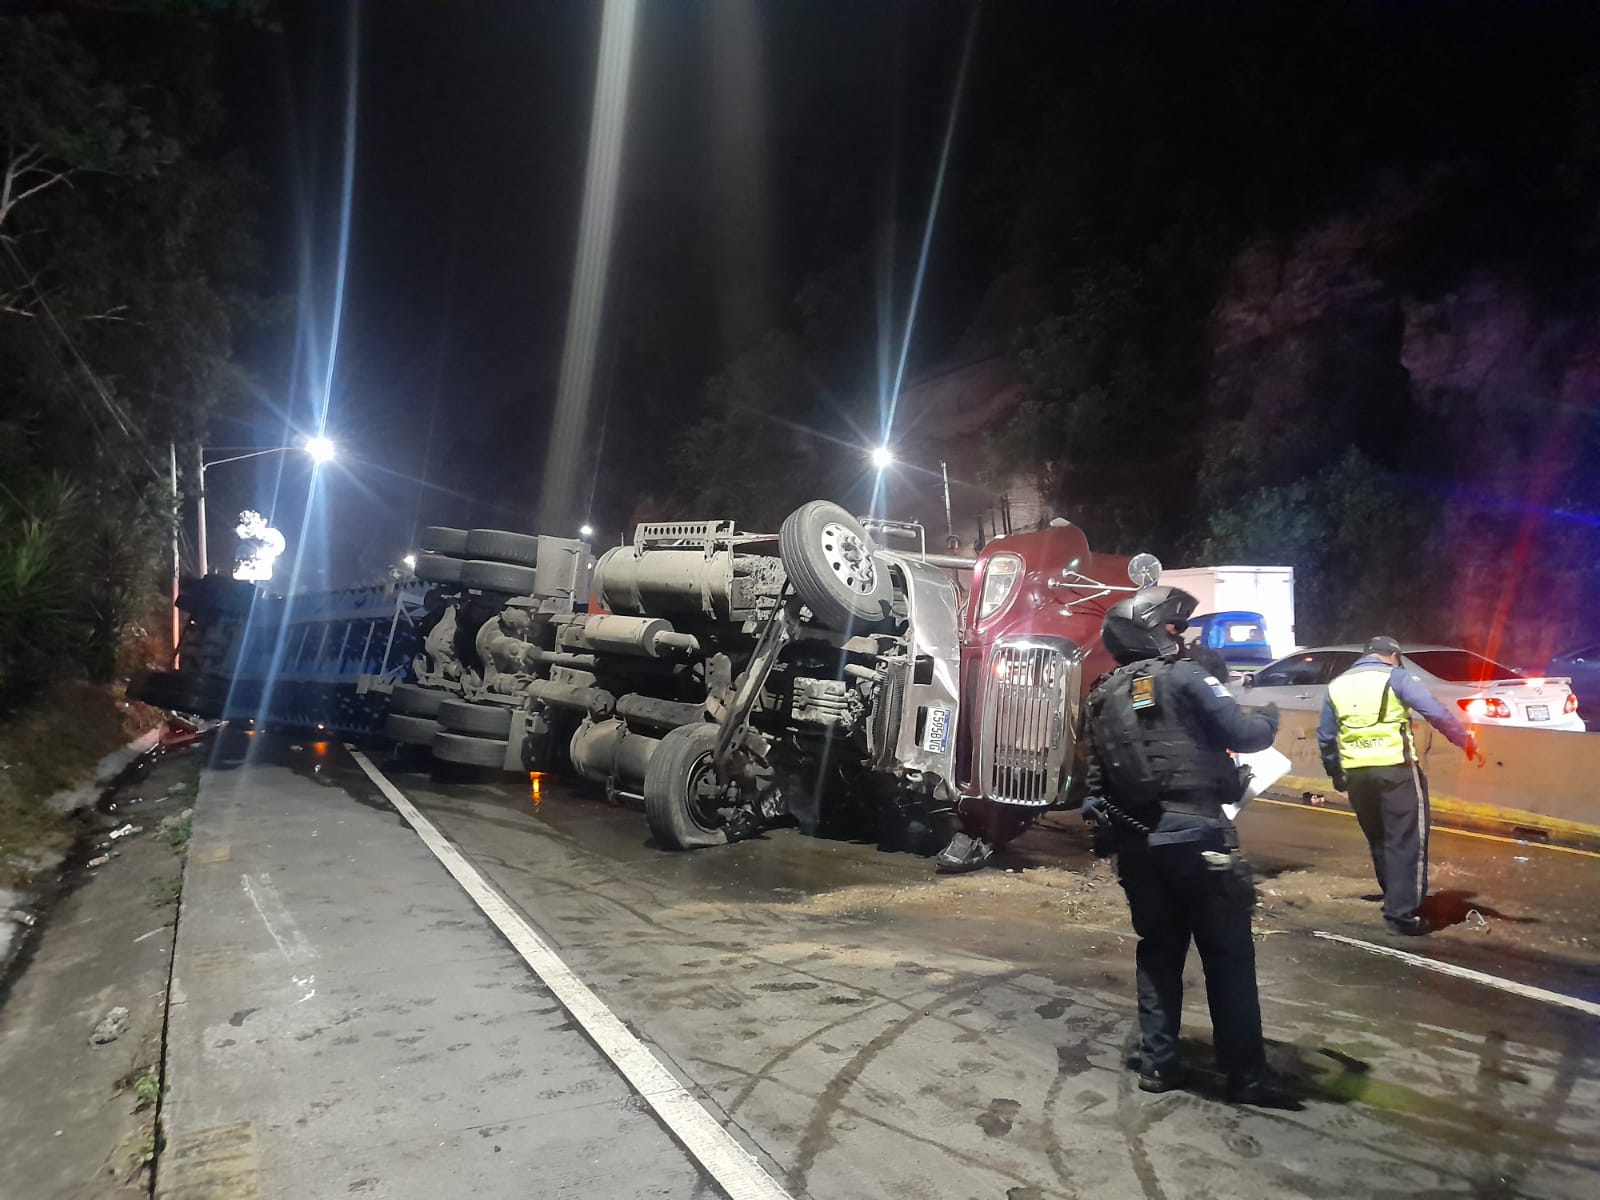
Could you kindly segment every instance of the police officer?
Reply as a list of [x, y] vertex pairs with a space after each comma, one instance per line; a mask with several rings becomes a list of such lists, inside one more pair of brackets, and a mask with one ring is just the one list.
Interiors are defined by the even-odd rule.
[[1181, 630], [1198, 601], [1175, 587], [1146, 588], [1112, 606], [1103, 623], [1102, 640], [1121, 667], [1098, 682], [1087, 702], [1088, 798], [1083, 810], [1114, 854], [1136, 933], [1139, 1042], [1136, 1065], [1141, 1090], [1160, 1093], [1181, 1085], [1183, 1073], [1178, 1057], [1183, 968], [1192, 941], [1199, 948], [1205, 975], [1218, 1064], [1227, 1077], [1227, 1097], [1235, 1103], [1296, 1107], [1298, 1102], [1269, 1076], [1265, 1058], [1250, 920], [1255, 898], [1249, 865], [1238, 852], [1237, 833], [1220, 806], [1240, 797], [1240, 776], [1228, 750], [1253, 751], [1272, 745], [1278, 722], [1277, 709], [1241, 710], [1218, 678], [1185, 657], [1173, 629]]
[[1471, 759], [1478, 755], [1475, 736], [1400, 663], [1401, 649], [1395, 638], [1379, 635], [1367, 641], [1363, 657], [1330, 683], [1319, 722], [1318, 739], [1322, 762], [1337, 791], [1347, 794], [1369, 845], [1378, 884], [1384, 894], [1383, 918], [1396, 934], [1415, 936], [1428, 934], [1433, 926], [1418, 910], [1426, 896], [1429, 817], [1428, 784], [1415, 758], [1411, 733], [1411, 712], [1419, 713]]

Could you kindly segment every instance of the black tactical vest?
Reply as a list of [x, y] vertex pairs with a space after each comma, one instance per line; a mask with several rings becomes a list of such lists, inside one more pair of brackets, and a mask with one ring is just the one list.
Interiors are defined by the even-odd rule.
[[1087, 699], [1087, 718], [1102, 771], [1107, 799], [1130, 812], [1158, 810], [1161, 799], [1222, 802], [1235, 799], [1239, 790], [1238, 770], [1225, 751], [1203, 748], [1181, 720], [1178, 681], [1171, 676], [1174, 670], [1194, 671], [1194, 666], [1153, 659], [1121, 667], [1100, 682]]

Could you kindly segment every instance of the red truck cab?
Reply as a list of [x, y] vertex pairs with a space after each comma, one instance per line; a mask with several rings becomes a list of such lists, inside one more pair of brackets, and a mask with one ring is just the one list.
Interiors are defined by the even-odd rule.
[[1100, 628], [1107, 609], [1131, 591], [1127, 557], [1093, 554], [1081, 529], [1060, 519], [1042, 530], [1001, 537], [987, 545], [975, 562], [962, 633], [961, 664], [962, 701], [956, 748], [956, 790], [964, 802], [985, 802], [1021, 817], [1068, 804], [1082, 775], [1078, 745], [1082, 703], [1093, 682], [1115, 665], [1101, 643]]

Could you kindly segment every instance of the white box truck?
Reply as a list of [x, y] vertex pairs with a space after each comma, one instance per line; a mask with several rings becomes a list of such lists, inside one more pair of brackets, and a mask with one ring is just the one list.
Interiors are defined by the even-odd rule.
[[1232, 662], [1239, 658], [1257, 657], [1270, 661], [1289, 655], [1297, 645], [1295, 626], [1294, 569], [1289, 566], [1251, 566], [1235, 565], [1163, 570], [1158, 583], [1181, 588], [1198, 598], [1196, 617], [1234, 613], [1256, 614], [1260, 622], [1237, 619], [1209, 623], [1195, 622], [1210, 644]]

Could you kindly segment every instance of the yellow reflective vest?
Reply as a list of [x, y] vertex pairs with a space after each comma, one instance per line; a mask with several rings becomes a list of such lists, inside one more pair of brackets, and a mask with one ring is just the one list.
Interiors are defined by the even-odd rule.
[[1337, 718], [1337, 741], [1341, 763], [1345, 769], [1361, 767], [1399, 765], [1412, 760], [1410, 713], [1390, 687], [1391, 666], [1352, 668], [1329, 683], [1328, 697]]

